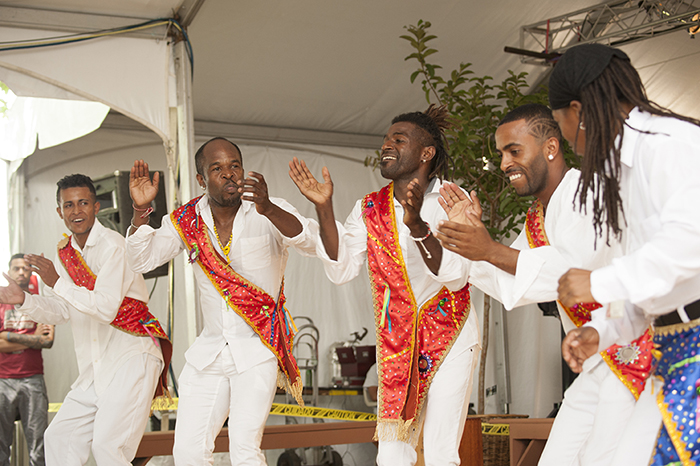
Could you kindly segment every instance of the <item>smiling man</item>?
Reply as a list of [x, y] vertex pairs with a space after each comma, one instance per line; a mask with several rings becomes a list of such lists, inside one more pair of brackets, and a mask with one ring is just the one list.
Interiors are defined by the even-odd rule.
[[394, 118], [381, 147], [380, 171], [383, 177], [391, 181], [387, 186], [359, 200], [343, 225], [335, 222], [332, 204], [333, 185], [328, 170], [323, 168], [324, 183], [318, 183], [304, 163], [294, 159], [290, 164], [290, 176], [303, 194], [315, 205], [320, 225], [320, 239], [317, 253], [323, 261], [327, 276], [336, 284], [342, 284], [357, 276], [366, 257], [371, 281], [377, 340], [377, 361], [379, 377], [376, 437], [379, 441], [377, 464], [381, 466], [413, 466], [417, 460], [415, 446], [423, 423], [425, 465], [459, 465], [459, 447], [464, 427], [472, 384], [472, 377], [480, 349], [477, 318], [471, 307], [467, 282], [470, 262], [442, 248], [429, 227], [448, 217], [438, 204], [440, 177], [446, 177], [449, 158], [445, 145], [446, 108], [431, 106], [424, 112], [405, 113]]
[[202, 145], [195, 155], [198, 183], [205, 193], [163, 218], [162, 225], [157, 231], [147, 225], [150, 205], [157, 193], [158, 178], [150, 179], [147, 163], [136, 161], [131, 171], [130, 190], [135, 209], [127, 249], [132, 267], [139, 272], [149, 271], [170, 260], [184, 250], [193, 266], [204, 324], [202, 332], [185, 354], [186, 363], [179, 378], [180, 394], [173, 455], [176, 466], [213, 464], [214, 440], [229, 416], [229, 451], [232, 465], [265, 465], [266, 461], [260, 447], [264, 427], [278, 384], [282, 384], [301, 403], [302, 382], [290, 347], [294, 334], [285, 304], [283, 277], [289, 245], [304, 254], [315, 252], [315, 237], [309, 233], [308, 221], [283, 199], [269, 198], [266, 182], [260, 173], [250, 172], [245, 177], [242, 156], [238, 146], [223, 138], [214, 138]]
[[[578, 170], [568, 168], [562, 153], [562, 136], [550, 109], [543, 105], [527, 104], [508, 113], [500, 123], [495, 134], [496, 148], [501, 158], [501, 168], [519, 196], [532, 196], [536, 199], [527, 214], [524, 230], [509, 247], [494, 241], [480, 220], [481, 210], [475, 192], [469, 199], [454, 185], [444, 188], [442, 204], [455, 221], [440, 224], [438, 236], [444, 247], [475, 261], [471, 267], [470, 283], [499, 300], [509, 309], [527, 304], [557, 300], [558, 278], [571, 267], [596, 267], [605, 265], [622, 252], [616, 242], [609, 246], [599, 239], [596, 243], [590, 206], [585, 214], [572, 204], [580, 175]], [[579, 376], [567, 391], [539, 463], [540, 466], [591, 465], [608, 465], [650, 372], [651, 337], [647, 334], [632, 345], [623, 347], [613, 346], [590, 360], [584, 373]], [[581, 303], [569, 309], [557, 303], [562, 325], [567, 332], [591, 320], [591, 310], [601, 307], [594, 303]]]
[[[45, 297], [25, 293], [13, 280], [8, 287], [0, 288], [0, 302], [21, 305], [18, 310], [39, 321], [55, 325], [71, 322], [79, 373], [56, 416], [45, 432], [46, 464], [50, 466], [79, 466], [85, 464], [91, 451], [98, 465], [130, 465], [144, 431], [154, 393], [163, 391], [164, 356], [169, 361], [170, 344], [157, 321], [147, 310], [148, 293], [143, 276], [132, 272], [126, 264], [124, 238], [118, 233], [102, 226], [95, 218], [100, 207], [92, 180], [84, 175], [69, 175], [57, 182], [57, 212], [72, 235], [59, 242], [56, 262], [62, 265], [57, 270], [51, 260], [35, 255], [25, 255], [26, 260], [49, 288]], [[149, 322], [149, 330], [145, 328], [143, 322]]]

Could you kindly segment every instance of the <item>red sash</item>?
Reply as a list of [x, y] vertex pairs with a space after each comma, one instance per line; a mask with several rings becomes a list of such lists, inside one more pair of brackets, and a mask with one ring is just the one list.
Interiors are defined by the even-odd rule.
[[299, 370], [292, 352], [294, 333], [287, 311], [284, 306], [286, 299], [282, 289], [278, 301], [256, 285], [237, 274], [212, 245], [205, 223], [196, 212], [195, 206], [201, 197], [198, 197], [171, 213], [172, 222], [189, 252], [190, 262], [197, 262], [227, 304], [253, 328], [263, 342], [276, 356], [280, 373], [278, 377], [278, 385], [293, 395], [298, 404], [303, 406], [302, 393], [302, 383]]
[[375, 318], [379, 380], [378, 397], [378, 419], [376, 437], [381, 440], [398, 440], [407, 441], [411, 434], [411, 425], [419, 416], [431, 381], [459, 334], [470, 313], [470, 298], [468, 285], [454, 293], [444, 287], [419, 309], [413, 293], [400, 247], [393, 200], [393, 182], [378, 192], [367, 194], [363, 200], [363, 215], [367, 230], [367, 252], [369, 276], [372, 289]]
[[[651, 353], [653, 349], [652, 330], [648, 328], [643, 335], [627, 346], [614, 345], [601, 352], [601, 356], [623, 384], [628, 387], [636, 399], [638, 399], [652, 368], [652, 360]], [[539, 200], [535, 200], [527, 212], [526, 223], [526, 233], [530, 249], [549, 245], [549, 241], [544, 230], [544, 209]], [[591, 320], [591, 311], [601, 307], [600, 303], [580, 303], [568, 308], [558, 301], [558, 303], [576, 327], [580, 327]]]
[[[164, 361], [164, 365], [154, 398], [163, 396], [170, 397], [167, 387], [167, 375], [172, 353], [172, 345], [157, 319], [149, 311], [146, 303], [126, 296], [122, 302], [115, 318], [111, 323], [113, 327], [132, 335], [142, 337], [150, 337], [161, 349]], [[71, 238], [67, 237], [58, 243], [58, 255], [64, 267], [76, 285], [86, 288], [91, 291], [95, 289], [96, 276], [87, 265], [81, 254], [72, 247]], [[156, 338], [160, 340], [159, 346]]]

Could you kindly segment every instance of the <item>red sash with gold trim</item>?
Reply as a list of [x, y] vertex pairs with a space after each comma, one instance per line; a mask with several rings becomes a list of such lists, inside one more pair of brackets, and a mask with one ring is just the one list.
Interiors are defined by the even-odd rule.
[[[647, 329], [643, 335], [627, 346], [614, 345], [601, 352], [601, 356], [623, 384], [628, 387], [637, 400], [650, 374], [652, 363], [651, 351], [653, 350], [652, 329]], [[539, 200], [535, 200], [527, 212], [526, 223], [526, 234], [530, 248], [545, 246], [550, 244], [544, 229], [544, 209]], [[600, 303], [579, 303], [569, 309], [560, 302], [558, 303], [577, 328], [591, 321], [591, 312], [601, 307]]]
[[302, 383], [297, 363], [292, 353], [294, 333], [293, 324], [284, 305], [286, 300], [282, 289], [278, 301], [263, 290], [234, 271], [228, 263], [216, 250], [211, 243], [207, 228], [201, 216], [197, 215], [195, 207], [201, 197], [197, 197], [171, 213], [171, 220], [188, 250], [190, 262], [197, 262], [226, 303], [253, 328], [263, 342], [276, 356], [279, 369], [284, 376], [278, 378], [278, 385], [293, 395], [298, 404], [303, 406], [302, 393]]
[[[369, 276], [372, 289], [376, 331], [378, 370], [379, 374], [377, 438], [381, 440], [407, 440], [410, 435], [410, 427], [419, 416], [431, 381], [459, 334], [470, 313], [470, 297], [468, 285], [454, 293], [444, 287], [419, 309], [413, 293], [400, 247], [393, 200], [393, 182], [377, 192], [366, 195], [363, 200], [363, 215], [367, 230], [367, 252]], [[398, 430], [393, 430], [392, 424], [398, 425]]]
[[[167, 375], [172, 353], [172, 345], [157, 319], [149, 312], [147, 303], [126, 296], [122, 302], [115, 318], [111, 323], [113, 327], [132, 335], [142, 337], [150, 337], [161, 349], [164, 361], [164, 365], [154, 398], [165, 396], [170, 397], [167, 387]], [[96, 276], [89, 267], [80, 253], [72, 247], [71, 236], [59, 242], [58, 247], [58, 255], [65, 269], [75, 284], [91, 291], [95, 289]], [[160, 339], [160, 346], [156, 340]]]

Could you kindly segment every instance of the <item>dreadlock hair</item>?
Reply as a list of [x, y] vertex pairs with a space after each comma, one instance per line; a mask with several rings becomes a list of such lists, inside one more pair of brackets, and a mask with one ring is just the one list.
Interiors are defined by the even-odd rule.
[[638, 73], [628, 60], [613, 56], [608, 65], [596, 79], [581, 89], [581, 109], [579, 123], [584, 123], [586, 132], [585, 137], [586, 144], [581, 169], [581, 176], [577, 190], [581, 206], [585, 206], [589, 190], [593, 198], [593, 214], [595, 231], [600, 236], [605, 223], [609, 241], [611, 231], [619, 240], [622, 231], [620, 217], [625, 221], [620, 190], [621, 168], [620, 152], [625, 126], [637, 131], [626, 123], [626, 115], [622, 110], [624, 104], [637, 107], [642, 111], [659, 116], [668, 116], [700, 126], [700, 121], [676, 113], [649, 100]]
[[87, 187], [91, 193], [94, 201], [96, 201], [96, 190], [90, 177], [82, 174], [73, 174], [66, 176], [57, 182], [56, 200], [59, 207], [61, 206], [61, 191], [65, 189], [79, 187]]
[[210, 143], [214, 141], [219, 140], [225, 141], [229, 143], [234, 147], [235, 147], [241, 157], [241, 162], [243, 158], [242, 153], [239, 147], [234, 143], [223, 137], [214, 137], [201, 145], [198, 149], [195, 154], [195, 164], [197, 173], [202, 176], [205, 176], [204, 171], [204, 158], [203, 153], [206, 146]]
[[447, 119], [449, 115], [446, 105], [437, 106], [432, 104], [423, 112], [413, 112], [401, 114], [394, 118], [391, 123], [406, 122], [412, 123], [423, 130], [419, 140], [424, 147], [434, 147], [436, 152], [431, 162], [431, 170], [429, 175], [429, 179], [439, 176], [443, 180], [451, 180], [449, 173], [449, 167], [450, 157], [448, 151], [449, 148], [447, 139], [445, 135], [445, 130], [453, 126]]
[[498, 127], [515, 121], [524, 120], [528, 127], [528, 133], [534, 137], [539, 141], [543, 142], [552, 137], [556, 138], [560, 146], [562, 145], [562, 134], [558, 124], [553, 118], [551, 109], [544, 105], [536, 103], [529, 103], [515, 108], [505, 115], [498, 125]]

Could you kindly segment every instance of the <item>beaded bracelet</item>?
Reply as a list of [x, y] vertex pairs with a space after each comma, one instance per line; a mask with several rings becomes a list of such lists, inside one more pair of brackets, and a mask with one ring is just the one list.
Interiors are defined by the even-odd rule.
[[419, 238], [417, 238], [410, 236], [413, 241], [421, 245], [422, 248], [425, 253], [427, 259], [431, 259], [433, 257], [432, 256], [425, 245], [424, 246], [424, 241], [429, 238], [432, 233], [432, 232], [428, 223], [424, 222], [428, 230], [427, 234], [423, 237]]

